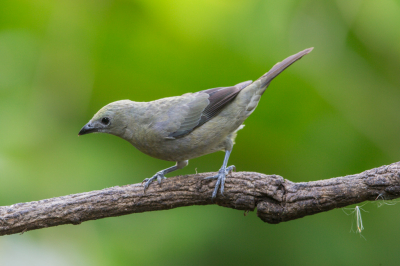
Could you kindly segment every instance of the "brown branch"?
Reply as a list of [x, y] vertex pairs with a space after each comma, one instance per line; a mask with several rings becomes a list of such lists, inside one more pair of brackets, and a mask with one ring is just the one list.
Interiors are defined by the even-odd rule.
[[279, 223], [369, 200], [376, 200], [379, 195], [385, 199], [392, 199], [400, 197], [400, 162], [365, 171], [359, 174], [318, 181], [295, 183], [276, 175], [267, 175], [251, 172], [243, 172], [233, 173], [231, 177], [227, 178], [224, 196], [218, 195], [214, 203], [211, 196], [215, 181], [207, 181], [203, 178], [213, 174], [206, 173], [168, 178], [159, 186], [155, 181], [144, 194], [142, 184], [127, 185], [122, 187], [113, 187], [101, 190], [24, 203], [0, 207], [0, 235], [5, 235], [23, 232], [36, 229], [66, 224], [79, 224], [85, 221], [134, 213], [159, 210], [165, 210], [183, 206], [217, 204], [221, 206], [242, 210], [253, 210], [257, 207], [257, 214], [264, 222], [273, 223]]

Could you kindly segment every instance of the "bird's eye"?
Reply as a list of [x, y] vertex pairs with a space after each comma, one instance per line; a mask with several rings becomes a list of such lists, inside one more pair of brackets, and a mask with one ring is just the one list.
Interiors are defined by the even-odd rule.
[[104, 117], [103, 119], [102, 117], [101, 123], [105, 125], [108, 125], [110, 123], [110, 119], [108, 117]]

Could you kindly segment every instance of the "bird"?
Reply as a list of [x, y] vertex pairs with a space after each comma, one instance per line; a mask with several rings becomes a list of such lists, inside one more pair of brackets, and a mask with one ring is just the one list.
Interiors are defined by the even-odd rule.
[[155, 179], [160, 185], [166, 174], [188, 166], [188, 160], [219, 151], [225, 151], [223, 163], [217, 174], [204, 178], [210, 180], [217, 180], [212, 195], [212, 199], [216, 198], [219, 189], [223, 197], [226, 177], [235, 169], [235, 165], [227, 166], [234, 143], [238, 131], [244, 127], [243, 123], [255, 110], [263, 94], [273, 79], [289, 66], [313, 50], [313, 47], [299, 52], [274, 65], [270, 70], [255, 81], [246, 81], [230, 87], [219, 87], [173, 97], [169, 97], [147, 102], [137, 102], [129, 100], [121, 100], [110, 103], [99, 110], [87, 124], [83, 126], [78, 135], [83, 135], [96, 132], [112, 134], [128, 141], [141, 152], [158, 159], [176, 162], [175, 165], [157, 172], [154, 176], [143, 180], [145, 191]]

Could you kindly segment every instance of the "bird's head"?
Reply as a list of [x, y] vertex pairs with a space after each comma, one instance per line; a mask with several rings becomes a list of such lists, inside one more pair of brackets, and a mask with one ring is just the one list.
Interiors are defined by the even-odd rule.
[[128, 100], [121, 100], [109, 104], [100, 109], [93, 117], [80, 131], [77, 135], [83, 135], [91, 133], [99, 132], [122, 136], [126, 127], [126, 116], [129, 111], [129, 108], [132, 102]]

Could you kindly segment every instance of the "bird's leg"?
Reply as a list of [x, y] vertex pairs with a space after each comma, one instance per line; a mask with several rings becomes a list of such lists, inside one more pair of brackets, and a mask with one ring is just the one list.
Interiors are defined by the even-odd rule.
[[231, 152], [231, 150], [226, 150], [223, 164], [219, 171], [217, 175], [209, 177], [204, 178], [207, 179], [217, 179], [214, 190], [212, 196], [213, 200], [216, 196], [218, 191], [219, 186], [221, 187], [220, 192], [221, 190], [221, 195], [223, 195], [224, 189], [225, 180], [226, 176], [227, 175], [233, 171], [234, 169], [236, 170], [235, 166], [234, 165], [227, 167], [228, 160]]
[[176, 165], [160, 171], [156, 173], [153, 177], [144, 179], [142, 183], [145, 182], [144, 187], [145, 191], [151, 183], [152, 183], [156, 178], [159, 184], [161, 183], [163, 179], [166, 179], [165, 174], [169, 173], [182, 168], [188, 165], [188, 160], [184, 160], [186, 161], [180, 161], [176, 163]]

